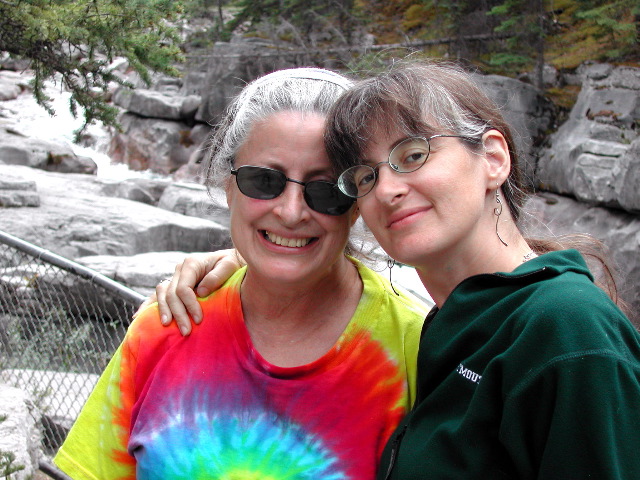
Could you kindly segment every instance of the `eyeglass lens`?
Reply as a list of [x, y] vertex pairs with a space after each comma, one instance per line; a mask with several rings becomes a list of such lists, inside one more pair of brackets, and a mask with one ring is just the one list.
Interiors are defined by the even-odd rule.
[[430, 149], [430, 144], [428, 140], [424, 138], [417, 138], [409, 138], [396, 145], [391, 151], [389, 155], [388, 162], [395, 171], [408, 173], [414, 171], [421, 167], [426, 161], [429, 155]]
[[294, 182], [304, 186], [304, 197], [307, 205], [316, 212], [337, 216], [346, 213], [354, 203], [354, 199], [343, 194], [334, 183], [323, 181], [313, 181], [305, 183], [287, 178], [283, 172], [265, 167], [247, 166], [242, 166], [231, 172], [236, 176], [236, 180], [239, 190], [246, 196], [257, 199], [266, 200], [275, 198], [282, 194], [288, 181]]
[[237, 184], [240, 191], [245, 195], [252, 198], [266, 200], [275, 198], [283, 192], [286, 184], [286, 176], [281, 172], [274, 170], [258, 167], [245, 166], [238, 168], [235, 172]]

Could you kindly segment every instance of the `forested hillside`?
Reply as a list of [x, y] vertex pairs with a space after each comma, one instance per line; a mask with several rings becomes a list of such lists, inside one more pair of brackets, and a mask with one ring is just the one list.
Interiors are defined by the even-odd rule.
[[[208, 16], [219, 23], [206, 34], [209, 40], [229, 38], [231, 33], [241, 28], [244, 34], [284, 40], [304, 48], [327, 48], [345, 44], [354, 48], [354, 53], [379, 52], [380, 46], [401, 44], [418, 49], [430, 55], [466, 61], [492, 73], [513, 74], [534, 69], [537, 64], [546, 62], [560, 69], [573, 69], [585, 61], [637, 62], [640, 57], [638, 42], [640, 34], [640, 6], [636, 0], [597, 1], [593, 0], [399, 0], [391, 2], [387, 0], [256, 0], [218, 1], [214, 8], [210, 0], [192, 0], [188, 10], [195, 16]], [[230, 12], [226, 17], [222, 11]]]

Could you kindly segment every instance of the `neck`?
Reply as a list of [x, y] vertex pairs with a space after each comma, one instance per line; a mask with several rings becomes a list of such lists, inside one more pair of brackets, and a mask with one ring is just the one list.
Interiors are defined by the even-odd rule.
[[342, 333], [355, 311], [362, 292], [362, 285], [356, 266], [342, 256], [335, 266], [323, 277], [310, 282], [284, 285], [263, 281], [251, 272], [249, 267], [241, 288], [242, 307], [246, 325], [255, 347], [266, 360], [280, 366], [293, 366], [308, 363], [320, 357], [332, 347]]
[[434, 255], [432, 259], [428, 259], [422, 265], [416, 266], [416, 270], [423, 284], [438, 307], [442, 307], [451, 292], [464, 280], [475, 275], [488, 274], [499, 272], [511, 272], [525, 261], [525, 256], [532, 251], [522, 236], [518, 233], [510, 236], [509, 246], [503, 245], [497, 238], [482, 247], [468, 248], [464, 250], [448, 253], [441, 253]]

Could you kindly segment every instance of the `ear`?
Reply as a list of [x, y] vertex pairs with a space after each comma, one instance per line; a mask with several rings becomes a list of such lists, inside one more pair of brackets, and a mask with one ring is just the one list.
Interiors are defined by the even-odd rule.
[[487, 169], [487, 189], [495, 190], [495, 184], [501, 185], [506, 181], [511, 169], [511, 160], [507, 142], [503, 135], [498, 131], [493, 129], [486, 132], [482, 138]]
[[358, 205], [357, 207], [357, 203], [355, 203], [355, 206], [350, 214], [351, 215], [350, 222], [350, 226], [352, 227], [360, 216], [360, 211]]

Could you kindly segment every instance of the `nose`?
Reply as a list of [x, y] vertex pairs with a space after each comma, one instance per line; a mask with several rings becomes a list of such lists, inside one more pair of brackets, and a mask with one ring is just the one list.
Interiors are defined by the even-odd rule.
[[288, 181], [282, 194], [273, 200], [278, 203], [274, 208], [274, 212], [282, 221], [285, 226], [293, 226], [310, 218], [310, 211], [304, 199], [304, 186], [295, 182]]
[[374, 191], [373, 193], [379, 201], [390, 204], [394, 203], [398, 201], [408, 193], [408, 187], [405, 181], [404, 174], [396, 172], [389, 163], [385, 162], [383, 164], [379, 164], [377, 171], [378, 176], [376, 184], [374, 187]]

